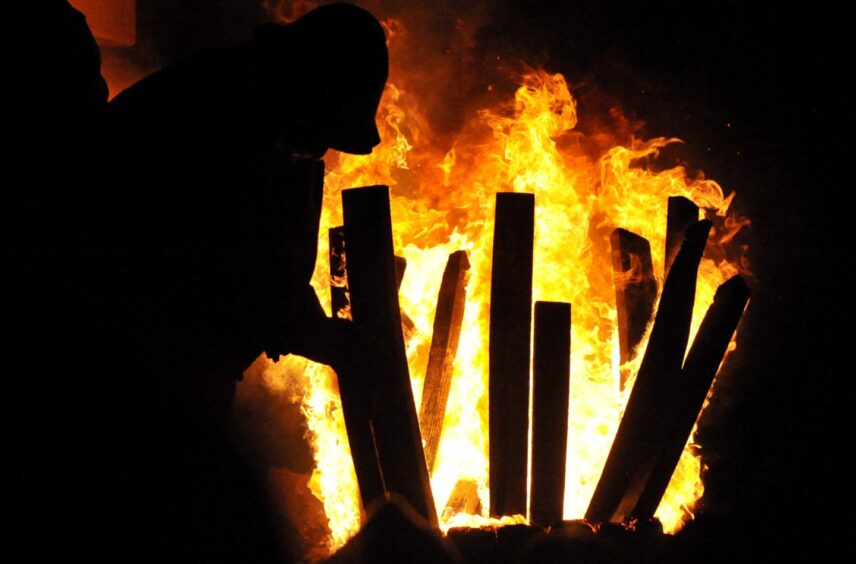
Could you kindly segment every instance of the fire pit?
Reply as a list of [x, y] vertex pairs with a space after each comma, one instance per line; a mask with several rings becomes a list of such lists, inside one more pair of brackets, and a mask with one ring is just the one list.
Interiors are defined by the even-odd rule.
[[[340, 380], [330, 369], [295, 358], [257, 361], [238, 388], [238, 406], [250, 385], [289, 398], [293, 436], [306, 432], [312, 468], [271, 471], [289, 521], [312, 523], [300, 532], [302, 554], [317, 560], [343, 547], [366, 523], [365, 499], [397, 491], [431, 525], [437, 526], [464, 554], [495, 551], [536, 542], [538, 535], [561, 537], [572, 544], [599, 538], [631, 538], [662, 555], [682, 537], [662, 536], [653, 519], [670, 535], [687, 526], [704, 491], [701, 451], [691, 434], [723, 355], [744, 344], [732, 336], [748, 298], [744, 272], [746, 218], [734, 208], [734, 193], [686, 166], [675, 166], [669, 154], [676, 142], [666, 136], [645, 138], [641, 124], [561, 74], [497, 58], [480, 60], [486, 78], [464, 84], [453, 99], [438, 100], [425, 66], [414, 65], [419, 35], [400, 7], [376, 12], [387, 28], [393, 68], [379, 117], [383, 143], [370, 157], [328, 155], [319, 250], [314, 286], [329, 312], [362, 323], [359, 311], [384, 311], [370, 323], [397, 352], [395, 374], [371, 374], [376, 390]], [[349, 394], [364, 395], [398, 409], [364, 412], [348, 407]], [[451, 33], [465, 53], [474, 33], [463, 20]], [[636, 521], [633, 531], [599, 523]], [[376, 262], [367, 266], [359, 254], [362, 243]], [[366, 307], [360, 284], [377, 293]], [[365, 233], [381, 222], [388, 222], [387, 232]], [[456, 61], [441, 68], [461, 70], [465, 62]], [[351, 430], [352, 419], [362, 420], [363, 431]], [[736, 433], [738, 423], [721, 423]]]

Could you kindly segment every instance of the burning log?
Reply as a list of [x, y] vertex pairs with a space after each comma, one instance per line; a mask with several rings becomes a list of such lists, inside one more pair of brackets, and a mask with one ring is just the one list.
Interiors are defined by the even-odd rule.
[[570, 354], [571, 305], [567, 303], [551, 302], [535, 302], [535, 318], [533, 373], [533, 416], [530, 508], [530, 520], [533, 525], [547, 526], [562, 520], [563, 515], [566, 450], [567, 442]]
[[355, 325], [362, 331], [389, 347], [390, 362], [371, 366], [365, 373], [350, 376], [360, 378], [359, 385], [371, 395], [370, 423], [374, 448], [386, 491], [400, 494], [434, 527], [438, 524], [411, 387], [402, 331], [396, 282], [388, 188], [383, 185], [344, 190], [342, 194], [352, 315]]
[[527, 476], [529, 389], [534, 227], [534, 195], [518, 193], [497, 193], [491, 279], [489, 357], [489, 448], [490, 470], [490, 511], [492, 516], [527, 514]]
[[466, 251], [457, 251], [451, 254], [447, 262], [438, 296], [433, 327], [433, 333], [425, 379], [419, 418], [425, 445], [426, 460], [429, 471], [433, 469], [442, 429], [451, 383], [454, 361], [457, 351], [464, 311], [466, 295], [466, 284], [470, 266]]
[[[644, 337], [646, 329], [652, 317], [657, 295], [657, 285], [654, 275], [649, 241], [629, 231], [620, 228], [615, 230], [610, 237], [615, 285], [620, 361], [621, 365], [636, 357], [636, 349]], [[622, 370], [620, 388], [624, 388], [628, 374]]]
[[648, 520], [652, 518], [665, 492], [721, 363], [749, 299], [750, 291], [742, 277], [736, 275], [718, 288], [713, 303], [708, 310], [691, 347], [676, 385], [674, 399], [669, 409], [670, 422], [661, 440], [662, 449], [646, 486], [632, 515], [641, 520]]
[[453, 516], [460, 513], [471, 514], [479, 514], [481, 510], [481, 502], [478, 493], [478, 485], [474, 480], [468, 479], [460, 479], [456, 483], [443, 511], [444, 515]]
[[704, 220], [696, 223], [687, 230], [685, 239], [666, 280], [647, 348], [627, 405], [603, 471], [587, 511], [586, 518], [589, 522], [624, 521], [635, 506], [649, 478], [659, 451], [657, 440], [665, 424], [663, 412], [672, 401], [671, 394], [680, 372], [688, 340], [694, 300], [698, 268], [712, 222]]
[[669, 271], [683, 243], [686, 231], [690, 226], [698, 221], [699, 209], [697, 205], [685, 197], [677, 196], [668, 198], [667, 215], [667, 225], [665, 245], [664, 279], [668, 277]]
[[338, 226], [328, 230], [331, 304], [332, 316], [336, 318], [350, 319], [350, 302], [347, 281], [344, 226]]

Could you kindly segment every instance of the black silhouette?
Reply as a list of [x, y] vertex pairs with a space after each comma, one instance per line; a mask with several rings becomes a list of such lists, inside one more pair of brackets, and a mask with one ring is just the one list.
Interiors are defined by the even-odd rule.
[[[282, 555], [258, 474], [228, 442], [225, 426], [237, 379], [262, 351], [274, 356], [291, 352], [346, 368], [349, 348], [335, 343], [358, 343], [343, 321], [326, 318], [309, 283], [314, 266], [320, 208], [319, 159], [328, 148], [366, 154], [380, 141], [373, 121], [388, 72], [384, 30], [367, 11], [339, 3], [318, 8], [288, 26], [266, 24], [244, 45], [200, 52], [137, 83], [104, 107], [106, 93], [98, 72], [98, 52], [81, 17], [72, 18], [74, 33], [57, 34], [66, 42], [56, 52], [86, 53], [87, 77], [69, 67], [67, 84], [43, 83], [65, 105], [53, 105], [59, 126], [75, 118], [61, 144], [74, 144], [76, 135], [104, 142], [76, 146], [75, 167], [52, 166], [51, 180], [60, 172], [77, 188], [58, 200], [48, 193], [29, 193], [29, 210], [65, 203], [59, 222], [25, 250], [43, 270], [28, 269], [26, 283], [52, 273], [51, 284], [26, 289], [17, 318], [26, 319], [28, 302], [39, 303], [42, 315], [28, 325], [21, 352], [46, 355], [58, 364], [43, 386], [21, 395], [50, 394], [43, 426], [29, 432], [43, 444], [32, 465], [42, 470], [35, 482], [45, 489], [25, 527], [33, 536], [47, 521], [63, 541], [59, 554], [80, 554], [88, 560], [183, 559], [194, 561], [275, 561]], [[46, 142], [24, 152], [50, 161], [57, 147]], [[73, 13], [63, 1], [49, 7]]]

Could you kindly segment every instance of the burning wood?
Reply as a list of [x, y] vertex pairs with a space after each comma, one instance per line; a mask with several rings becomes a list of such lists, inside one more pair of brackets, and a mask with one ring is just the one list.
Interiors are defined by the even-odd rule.
[[[366, 373], [348, 375], [340, 378], [340, 383], [351, 377], [360, 379], [359, 385], [349, 382], [350, 392], [359, 387], [363, 389], [357, 393], [362, 397], [369, 396], [369, 421], [357, 421], [360, 426], [370, 425], [370, 441], [357, 446], [361, 452], [373, 444], [385, 492], [400, 493], [433, 527], [438, 524], [422, 446], [405, 353], [397, 291], [388, 188], [384, 185], [343, 190], [342, 197], [348, 258], [348, 280], [351, 296], [352, 317], [358, 329], [374, 337], [381, 345], [389, 347], [389, 362], [370, 363]], [[363, 427], [359, 439], [364, 442], [367, 437]], [[370, 485], [374, 494], [377, 485], [372, 478]], [[368, 500], [359, 480], [363, 499]], [[362, 471], [374, 475], [363, 466]]]
[[[653, 313], [657, 295], [657, 286], [653, 270], [650, 245], [647, 240], [629, 231], [619, 228], [614, 231], [610, 237], [615, 284], [620, 360], [622, 365], [636, 357], [636, 349], [642, 340]], [[621, 370], [621, 388], [623, 389], [629, 375], [627, 371]]]
[[750, 291], [742, 277], [735, 276], [720, 286], [689, 351], [679, 378], [675, 382], [674, 398], [667, 412], [669, 423], [664, 429], [660, 441], [661, 449], [646, 486], [631, 516], [646, 521], [653, 516], [663, 496], [714, 379], [749, 299]]
[[667, 212], [667, 223], [665, 247], [665, 256], [663, 278], [666, 279], [673, 263], [683, 243], [686, 231], [690, 226], [698, 221], [699, 213], [699, 207], [688, 199], [680, 196], [668, 197]]
[[[572, 136], [589, 134], [573, 130], [578, 110], [562, 76], [536, 71], [527, 73], [513, 100], [473, 117], [466, 135], [456, 138], [456, 149], [436, 163], [437, 147], [425, 146], [426, 136], [410, 137], [420, 124], [405, 115], [414, 105], [413, 91], [388, 91], [383, 102], [382, 142], [370, 159], [338, 155], [325, 181], [327, 211], [322, 221], [325, 228], [342, 222], [332, 204], [343, 189], [364, 184], [398, 183], [392, 195], [397, 245], [407, 246], [408, 278], [422, 277], [401, 286], [400, 307], [414, 318], [416, 329], [406, 343], [411, 367], [427, 366], [432, 336], [425, 315], [433, 313], [438, 295], [422, 290], [437, 279], [451, 253], [466, 248], [471, 265], [455, 375], [461, 378], [450, 390], [440, 449], [454, 451], [453, 457], [436, 457], [432, 477], [435, 494], [446, 500], [460, 479], [475, 480], [481, 493], [490, 485], [494, 513], [525, 512], [526, 454], [512, 455], [510, 436], [525, 449], [530, 357], [523, 352], [522, 386], [497, 392], [497, 372], [508, 372], [513, 363], [506, 362], [511, 345], [498, 345], [499, 325], [516, 296], [502, 288], [504, 277], [527, 277], [528, 261], [501, 261], [502, 217], [498, 218], [497, 262], [491, 265], [490, 200], [501, 191], [534, 192], [539, 200], [536, 247], [530, 239], [520, 244], [539, 259], [532, 276], [532, 296], [561, 297], [574, 305], [574, 378], [569, 387], [575, 406], [568, 423], [570, 439], [564, 509], [570, 519], [584, 516], [624, 406], [624, 397], [612, 377], [619, 352], [612, 349], [616, 318], [612, 255], [606, 251], [613, 228], [623, 226], [648, 240], [653, 264], [664, 263], [665, 225], [654, 225], [649, 217], [666, 216], [667, 196], [685, 196], [707, 209], [725, 213], [729, 202], [715, 183], [687, 178], [684, 168], [653, 172], [637, 165], [668, 144], [666, 139], [612, 147], [596, 155], [581, 153]], [[326, 378], [314, 373], [301, 391], [319, 462], [318, 496], [324, 500], [334, 543], [341, 544], [360, 527], [351, 473], [342, 471], [344, 425], [332, 424], [329, 407], [338, 401]], [[701, 489], [697, 456], [682, 456], [680, 466], [683, 483], [676, 483], [659, 510], [665, 530], [675, 533], [681, 526]], [[735, 265], [706, 258], [699, 274], [696, 304], [709, 304], [717, 286], [734, 273]], [[510, 464], [498, 459], [515, 460], [520, 504], [514, 510], [497, 501], [509, 487]], [[445, 526], [479, 525], [484, 515], [460, 516], [445, 520]], [[530, 319], [524, 315], [516, 342], [528, 348]], [[327, 268], [314, 279], [315, 287], [326, 287]], [[520, 417], [506, 407], [524, 399]], [[505, 238], [526, 237], [525, 230], [513, 229]], [[449, 184], [437, 183], [438, 166], [449, 179]], [[407, 169], [396, 163], [419, 154]], [[506, 431], [516, 417], [521, 433]], [[416, 148], [403, 156], [404, 140]], [[495, 273], [491, 300], [491, 271]], [[415, 166], [417, 161], [437, 166]], [[723, 243], [719, 236], [710, 245]]]
[[433, 333], [425, 378], [419, 419], [425, 444], [425, 453], [429, 472], [433, 469], [442, 429], [458, 345], [466, 298], [466, 282], [470, 266], [466, 251], [456, 251], [450, 255], [444, 273], [438, 296], [433, 327]]
[[566, 303], [538, 301], [535, 305], [534, 354], [533, 363], [533, 414], [530, 513], [530, 520], [533, 525], [548, 526], [563, 519], [566, 448], [568, 436], [568, 400], [569, 396], [571, 305]]
[[342, 225], [328, 230], [329, 246], [330, 290], [332, 317], [350, 319], [350, 302], [347, 281], [344, 228]]
[[463, 479], [457, 482], [446, 504], [443, 514], [453, 516], [461, 513], [470, 514], [479, 514], [481, 511], [481, 502], [478, 493], [478, 485], [475, 481]]
[[630, 397], [600, 479], [586, 514], [586, 519], [592, 522], [609, 521], [624, 521], [635, 506], [650, 476], [658, 450], [657, 438], [664, 425], [663, 411], [672, 400], [670, 394], [680, 370], [688, 340], [694, 300], [698, 267], [712, 222], [704, 220], [691, 225], [666, 280], [649, 342]]
[[497, 193], [496, 200], [490, 304], [489, 369], [489, 413], [490, 511], [492, 516], [527, 514], [527, 475], [530, 345], [532, 297], [534, 219], [534, 195], [519, 193]]

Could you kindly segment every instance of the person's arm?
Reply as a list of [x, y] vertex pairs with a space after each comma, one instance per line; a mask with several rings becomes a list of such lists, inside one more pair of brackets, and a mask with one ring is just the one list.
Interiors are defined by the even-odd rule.
[[352, 371], [358, 368], [377, 363], [390, 363], [390, 356], [383, 346], [370, 336], [358, 330], [350, 320], [327, 317], [312, 287], [307, 286], [300, 296], [293, 301], [281, 329], [275, 332], [273, 339], [265, 349], [268, 356], [274, 359], [276, 355], [295, 354], [332, 367], [336, 371]]

